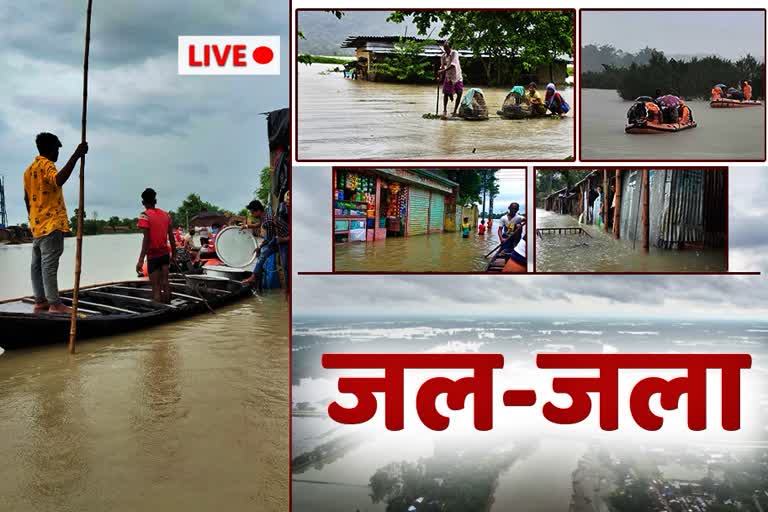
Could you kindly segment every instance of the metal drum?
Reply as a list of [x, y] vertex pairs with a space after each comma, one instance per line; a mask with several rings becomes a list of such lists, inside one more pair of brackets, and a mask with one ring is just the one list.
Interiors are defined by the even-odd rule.
[[221, 265], [207, 265], [201, 268], [206, 275], [217, 277], [222, 277], [233, 280], [240, 281], [250, 276], [252, 272], [249, 268], [237, 268]]
[[220, 230], [216, 238], [215, 246], [218, 259], [228, 266], [238, 268], [245, 267], [253, 263], [256, 258], [256, 249], [259, 243], [259, 239], [254, 236], [250, 230], [244, 230], [236, 226], [231, 226]]

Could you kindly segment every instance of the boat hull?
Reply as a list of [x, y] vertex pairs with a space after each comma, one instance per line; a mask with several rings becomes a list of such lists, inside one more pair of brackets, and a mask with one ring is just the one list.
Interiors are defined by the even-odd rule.
[[[233, 281], [229, 289], [225, 291], [198, 292], [190, 290], [179, 281], [173, 285], [174, 298], [170, 307], [151, 302], [151, 284], [147, 281], [126, 281], [84, 288], [79, 295], [82, 309], [86, 311], [77, 321], [77, 339], [82, 340], [130, 332], [178, 320], [209, 311], [252, 295], [251, 289]], [[66, 343], [69, 337], [70, 319], [68, 315], [36, 314], [23, 310], [32, 308], [29, 298], [23, 298], [0, 302], [0, 323], [2, 330], [0, 345], [5, 350], [24, 348], [49, 344]], [[71, 303], [71, 292], [62, 292], [64, 303]]]
[[750, 100], [744, 100], [724, 99], [719, 99], [710, 101], [710, 107], [715, 108], [740, 108], [760, 106], [762, 105], [762, 101]]
[[694, 128], [698, 125], [694, 120], [694, 122], [684, 124], [676, 123], [666, 123], [662, 124], [656, 123], [630, 123], [625, 126], [625, 132], [629, 134], [645, 134], [668, 133], [674, 133]]

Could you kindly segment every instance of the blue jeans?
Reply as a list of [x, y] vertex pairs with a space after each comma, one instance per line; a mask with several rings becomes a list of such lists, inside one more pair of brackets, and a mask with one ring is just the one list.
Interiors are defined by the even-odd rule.
[[273, 239], [261, 248], [260, 252], [253, 270], [253, 275], [259, 277], [262, 271], [263, 267], [266, 262], [268, 258], [277, 252], [279, 247], [276, 239]]
[[46, 301], [51, 305], [60, 303], [57, 276], [59, 260], [63, 252], [64, 242], [63, 232], [56, 230], [45, 236], [33, 239], [33, 252], [31, 266], [31, 276], [34, 295], [36, 303], [42, 303]]

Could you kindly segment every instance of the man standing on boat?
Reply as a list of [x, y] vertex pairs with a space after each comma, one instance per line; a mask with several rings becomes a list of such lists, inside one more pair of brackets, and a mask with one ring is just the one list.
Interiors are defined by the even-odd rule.
[[264, 266], [269, 257], [279, 252], [283, 261], [283, 265], [287, 266], [289, 235], [289, 225], [279, 217], [273, 217], [266, 211], [264, 205], [258, 200], [253, 200], [248, 204], [247, 208], [253, 217], [260, 220], [260, 224], [246, 224], [240, 229], [263, 230], [265, 234], [263, 243], [256, 249], [257, 259], [251, 276], [245, 279], [242, 283], [248, 285], [257, 284]]
[[36, 142], [39, 154], [25, 172], [23, 178], [26, 205], [29, 218], [29, 225], [33, 235], [31, 276], [35, 302], [34, 313], [45, 313], [70, 314], [72, 309], [62, 304], [59, 294], [57, 279], [59, 260], [63, 252], [64, 244], [64, 234], [70, 231], [68, 218], [62, 190], [63, 185], [69, 178], [78, 160], [88, 152], [88, 143], [80, 143], [60, 172], [55, 166], [62, 144], [56, 135], [44, 132], [37, 135]]
[[459, 53], [455, 50], [451, 49], [450, 43], [446, 40], [443, 44], [443, 54], [441, 57], [441, 67], [438, 73], [438, 80], [442, 80], [443, 86], [443, 102], [444, 106], [443, 113], [443, 117], [447, 117], [447, 105], [449, 100], [453, 99], [455, 93], [455, 100], [453, 114], [455, 116], [458, 110], [463, 92], [463, 78], [459, 61]]
[[153, 301], [160, 303], [170, 304], [171, 300], [171, 291], [169, 279], [171, 261], [175, 261], [177, 255], [172, 223], [168, 213], [156, 207], [157, 202], [155, 189], [146, 188], [141, 196], [143, 205], [146, 209], [138, 216], [138, 227], [143, 233], [142, 247], [136, 267], [137, 274], [142, 274], [144, 261], [146, 255], [147, 273], [152, 285]]

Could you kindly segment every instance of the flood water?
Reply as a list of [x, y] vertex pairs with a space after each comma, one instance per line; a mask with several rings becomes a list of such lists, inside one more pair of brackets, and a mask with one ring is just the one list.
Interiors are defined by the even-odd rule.
[[[109, 235], [85, 236], [83, 240], [83, 260], [81, 270], [81, 286], [110, 281], [136, 279], [135, 265], [140, 253], [142, 234], [111, 234]], [[32, 244], [19, 244], [17, 245], [0, 245], [0, 299], [31, 295], [30, 265], [32, 252]], [[59, 264], [58, 278], [59, 288], [63, 290], [74, 286], [75, 251], [76, 237], [64, 238], [64, 251]]]
[[583, 89], [581, 93], [581, 158], [591, 160], [730, 160], [763, 160], [765, 152], [765, 129], [764, 124], [765, 106], [727, 109], [712, 109], [708, 101], [698, 100], [687, 101], [698, 127], [677, 133], [641, 134], [625, 134], [626, 112], [633, 103], [621, 99], [615, 90]]
[[[69, 356], [62, 345], [5, 352], [0, 358], [0, 482], [0, 510], [72, 511], [93, 510], [167, 510], [206, 511], [214, 509], [286, 511], [288, 499], [288, 309], [284, 294], [279, 292], [251, 298], [206, 315], [132, 333], [80, 342], [77, 355]], [[84, 238], [83, 283], [131, 277], [139, 248], [137, 235], [110, 235]], [[29, 292], [28, 254], [30, 245], [0, 247], [1, 299]], [[74, 239], [68, 239], [60, 272], [62, 285], [69, 283]]]
[[[510, 88], [482, 87], [491, 118], [487, 121], [439, 120], [421, 118], [424, 113], [435, 113], [437, 85], [396, 84], [345, 79], [341, 73], [327, 72], [338, 65], [300, 65], [298, 72], [298, 148], [297, 159], [303, 160], [419, 159], [428, 160], [452, 159], [505, 160], [563, 160], [574, 156], [574, 122], [573, 111], [563, 119], [549, 118], [522, 120], [504, 120], [495, 116]], [[573, 87], [560, 91], [573, 106]], [[442, 92], [439, 109], [442, 114]], [[465, 84], [466, 91], [472, 84]]]
[[572, 495], [573, 483], [572, 473], [577, 468], [578, 462], [586, 450], [586, 445], [577, 442], [554, 439], [546, 439], [537, 444], [535, 451], [517, 461], [508, 469], [500, 475], [490, 512], [504, 512], [512, 510], [516, 512], [533, 512], [568, 511]]
[[595, 225], [579, 224], [575, 216], [563, 215], [536, 208], [536, 227], [581, 227], [591, 236], [571, 234], [545, 234], [541, 237], [535, 236], [535, 267], [538, 272], [721, 272], [727, 271], [727, 253], [725, 248], [701, 250], [663, 250], [651, 246], [647, 254], [641, 253], [641, 241], [615, 240], [611, 232], [605, 233]]
[[463, 238], [460, 232], [446, 232], [406, 237], [391, 237], [375, 242], [354, 242], [335, 245], [335, 271], [357, 271], [428, 272], [484, 272], [489, 261], [484, 255], [494, 249], [499, 243], [497, 232], [498, 224], [494, 224], [493, 233], [479, 236], [476, 230], [467, 238]]

